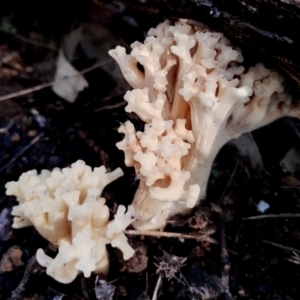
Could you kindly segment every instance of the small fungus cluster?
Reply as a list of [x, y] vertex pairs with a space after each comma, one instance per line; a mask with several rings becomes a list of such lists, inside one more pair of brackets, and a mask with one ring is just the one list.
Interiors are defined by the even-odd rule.
[[44, 253], [42, 249], [37, 250], [37, 261], [43, 266], [47, 268], [47, 274], [62, 283], [68, 283], [74, 280], [79, 272], [83, 272], [85, 277], [89, 277], [91, 272], [100, 273], [107, 273], [109, 266], [109, 260], [106, 245], [109, 244], [120, 249], [123, 253], [124, 259], [128, 259], [134, 254], [134, 250], [129, 245], [123, 231], [135, 219], [135, 212], [133, 207], [129, 206], [126, 213], [124, 206], [120, 205], [113, 220], [109, 221], [110, 214], [109, 209], [105, 204], [105, 199], [100, 197], [105, 186], [123, 175], [122, 169], [118, 168], [112, 172], [106, 174], [106, 168], [102, 166], [93, 170], [82, 161], [79, 160], [70, 167], [62, 169], [56, 168], [51, 172], [44, 169], [39, 175], [35, 169], [22, 174], [17, 182], [6, 183], [7, 195], [16, 196], [19, 204], [13, 208], [12, 213], [14, 217], [13, 228], [20, 228], [33, 225], [43, 237], [58, 246], [58, 253], [54, 259]]

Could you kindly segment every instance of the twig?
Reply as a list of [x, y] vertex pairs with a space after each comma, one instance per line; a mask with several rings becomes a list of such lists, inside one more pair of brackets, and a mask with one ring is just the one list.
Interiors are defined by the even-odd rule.
[[78, 72], [80, 73], [70, 77], [75, 77], [79, 75], [82, 75], [89, 72], [102, 66], [113, 61], [113, 59], [111, 58], [109, 59], [108, 59], [102, 62], [100, 62], [92, 66], [81, 71]]
[[125, 101], [121, 101], [121, 102], [114, 104], [110, 105], [106, 105], [102, 107], [95, 110], [93, 111], [96, 112], [97, 112], [105, 110], [109, 110], [114, 109], [125, 106], [128, 103]]
[[[18, 97], [23, 96], [36, 91], [49, 87], [55, 84], [57, 82], [53, 81], [52, 82], [40, 84], [33, 87], [29, 88], [19, 91], [5, 95], [0, 97], [0, 102], [3, 101]], [[89, 72], [106, 64], [112, 61], [112, 59], [110, 59], [103, 62], [97, 64], [89, 68], [87, 68], [81, 71], [77, 74], [73, 76], [69, 76], [59, 81], [62, 82], [71, 78], [76, 77], [84, 74]]]
[[254, 216], [249, 217], [245, 218], [242, 218], [242, 220], [255, 220], [259, 219], [274, 218], [299, 218], [300, 216], [300, 214], [284, 213], [280, 214], [270, 214]]
[[8, 100], [14, 98], [15, 98], [26, 95], [39, 90], [52, 86], [54, 83], [55, 82], [51, 82], [49, 83], [44, 83], [31, 88], [29, 88], [19, 91], [8, 94], [0, 97], [0, 101], [3, 101]]
[[261, 240], [265, 243], [281, 248], [285, 250], [296, 252], [300, 253], [300, 250], [298, 249], [297, 249], [290, 247], [275, 243], [265, 240]]
[[162, 282], [162, 277], [163, 276], [159, 275], [155, 288], [152, 298], [152, 300], [157, 300], [158, 292], [161, 286]]
[[15, 33], [13, 33], [1, 27], [0, 28], [0, 32], [2, 32], [6, 34], [8, 34], [14, 37], [15, 38], [20, 40], [26, 43], [28, 43], [36, 46], [41, 47], [54, 52], [58, 52], [58, 50], [57, 49], [42, 43], [38, 41], [27, 38], [19, 34]]
[[161, 237], [174, 238], [194, 239], [199, 241], [204, 240], [208, 239], [206, 238], [212, 233], [206, 233], [200, 236], [194, 235], [185, 234], [181, 233], [170, 232], [152, 231], [143, 231], [131, 230], [127, 230], [126, 229], [125, 234], [132, 235], [151, 236], [153, 236], [159, 238]]
[[298, 254], [294, 252], [293, 251], [293, 256], [292, 256], [289, 258], [287, 260], [295, 264], [296, 264], [300, 265], [300, 258], [299, 254]]
[[45, 133], [40, 133], [40, 134], [30, 141], [31, 142], [24, 147], [11, 159], [3, 166], [0, 168], [0, 172], [2, 172], [4, 170], [15, 161], [25, 152], [39, 140], [44, 134]]
[[222, 269], [221, 274], [221, 279], [222, 285], [225, 289], [224, 295], [226, 300], [228, 300], [232, 299], [232, 296], [229, 289], [229, 274], [231, 266], [230, 265], [229, 257], [227, 247], [226, 234], [225, 223], [221, 221], [220, 236], [221, 256]]

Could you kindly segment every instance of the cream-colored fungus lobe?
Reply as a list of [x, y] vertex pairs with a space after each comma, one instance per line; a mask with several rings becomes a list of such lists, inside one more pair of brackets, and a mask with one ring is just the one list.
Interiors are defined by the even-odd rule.
[[267, 69], [260, 63], [247, 69], [242, 65], [243, 57], [239, 48], [234, 47], [222, 33], [215, 32], [203, 25], [193, 26], [181, 21], [174, 23], [167, 21], [150, 30], [144, 43], [136, 42], [132, 44], [130, 54], [126, 54], [125, 48], [119, 47], [108, 52], [119, 65], [124, 76], [133, 89], [125, 94], [124, 99], [129, 103], [124, 110], [135, 113], [146, 123], [143, 131], [136, 131], [132, 123], [128, 121], [118, 129], [125, 136], [116, 146], [125, 152], [125, 165], [134, 167], [141, 180], [133, 202], [138, 218], [133, 224], [137, 230], [155, 230], [164, 228], [168, 219], [177, 213], [187, 213], [205, 196], [208, 179], [214, 159], [222, 146], [231, 139], [285, 116], [299, 116], [299, 109], [293, 106], [291, 98], [284, 90], [283, 79], [277, 72]]
[[19, 204], [13, 208], [12, 213], [14, 217], [13, 228], [20, 228], [33, 225], [43, 237], [58, 246], [58, 253], [55, 258], [46, 255], [42, 249], [37, 250], [37, 261], [43, 266], [47, 268], [47, 274], [62, 283], [68, 283], [74, 280], [79, 272], [83, 272], [85, 277], [89, 277], [91, 272], [100, 273], [108, 273], [109, 261], [106, 245], [109, 244], [120, 249], [123, 253], [124, 260], [128, 259], [134, 254], [134, 250], [129, 245], [123, 232], [130, 223], [135, 220], [135, 211], [132, 205], [126, 210], [124, 206], [120, 205], [113, 220], [109, 220], [109, 209], [105, 204], [105, 199], [101, 197], [103, 189], [110, 183], [123, 175], [122, 169], [118, 168], [108, 174], [104, 166], [92, 169], [79, 159], [69, 167], [61, 169], [56, 168], [51, 172], [44, 169], [39, 175], [35, 169], [22, 174], [17, 182], [10, 182], [6, 184], [6, 194], [16, 196]]

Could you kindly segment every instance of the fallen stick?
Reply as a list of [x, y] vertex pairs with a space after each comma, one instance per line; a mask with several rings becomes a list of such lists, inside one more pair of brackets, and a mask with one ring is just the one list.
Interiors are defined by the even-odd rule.
[[131, 235], [150, 236], [156, 237], [159, 238], [161, 237], [174, 238], [194, 239], [199, 241], [203, 240], [207, 240], [207, 238], [209, 238], [211, 242], [215, 241], [214, 240], [208, 237], [212, 233], [206, 233], [202, 235], [192, 235], [180, 233], [171, 232], [151, 231], [145, 231], [129, 230], [125, 230], [125, 234]]
[[[29, 94], [36, 91], [41, 90], [45, 88], [50, 87], [55, 84], [55, 81], [50, 82], [41, 84], [40, 84], [30, 88], [24, 89], [20, 91], [14, 92], [0, 97], [0, 102], [3, 101], [22, 96]], [[79, 76], [80, 75], [87, 73], [104, 65], [112, 61], [112, 59], [108, 59], [108, 60], [99, 63], [91, 67], [85, 69], [81, 71], [77, 74], [76, 75], [64, 78], [62, 81], [67, 80], [70, 78]]]
[[241, 219], [244, 220], [254, 220], [270, 218], [299, 218], [300, 216], [300, 214], [284, 213], [282, 214], [269, 214], [265, 215], [253, 216]]
[[275, 243], [265, 240], [261, 240], [265, 243], [281, 248], [285, 250], [296, 252], [300, 253], [300, 250], [295, 248], [290, 247]]

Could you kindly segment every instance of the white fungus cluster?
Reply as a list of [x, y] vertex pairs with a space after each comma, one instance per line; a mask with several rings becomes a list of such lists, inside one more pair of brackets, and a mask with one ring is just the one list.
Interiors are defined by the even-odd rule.
[[109, 263], [106, 245], [109, 244], [120, 249], [123, 253], [124, 259], [128, 259], [134, 254], [134, 250], [129, 245], [123, 231], [135, 218], [135, 209], [130, 205], [125, 213], [125, 206], [120, 205], [113, 220], [109, 221], [109, 209], [105, 204], [105, 199], [101, 197], [103, 189], [110, 183], [123, 175], [123, 171], [119, 168], [107, 174], [105, 166], [93, 169], [80, 160], [69, 167], [62, 169], [56, 168], [51, 172], [44, 169], [39, 175], [35, 169], [22, 174], [17, 182], [10, 182], [6, 184], [6, 194], [16, 196], [19, 204], [13, 208], [12, 213], [14, 217], [13, 228], [18, 228], [33, 225], [42, 236], [54, 244], [58, 246], [58, 253], [54, 259], [46, 255], [42, 249], [37, 250], [37, 261], [43, 266], [47, 268], [47, 274], [62, 283], [68, 283], [74, 280], [79, 272], [83, 272], [85, 277], [89, 277], [91, 272], [104, 273], [108, 272]]
[[172, 25], [168, 20], [149, 31], [144, 43], [136, 42], [131, 45], [131, 53], [127, 55], [125, 49], [119, 46], [109, 52], [119, 65], [124, 76], [133, 89], [125, 94], [124, 98], [128, 103], [125, 111], [136, 113], [146, 124], [143, 132], [136, 131], [132, 123], [128, 121], [119, 128], [119, 132], [126, 136], [116, 146], [125, 152], [125, 162], [127, 166], [134, 166], [141, 179], [139, 188], [136, 193], [133, 204], [139, 218], [133, 225], [140, 230], [160, 229], [164, 227], [168, 218], [178, 213], [186, 213], [205, 196], [206, 187], [212, 164], [220, 148], [228, 141], [243, 133], [262, 126], [280, 117], [289, 115], [298, 116], [299, 110], [292, 109], [291, 97], [285, 93], [282, 84], [283, 78], [275, 72], [265, 68], [261, 63], [247, 69], [241, 65], [243, 58], [240, 49], [234, 47], [222, 33], [214, 32], [203, 25], [193, 26], [181, 21]]

